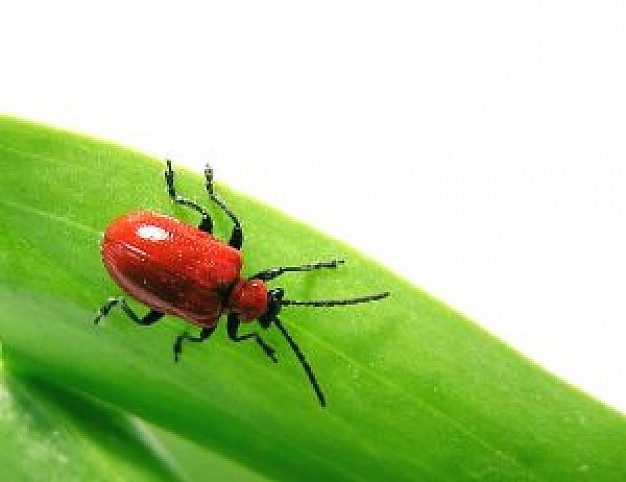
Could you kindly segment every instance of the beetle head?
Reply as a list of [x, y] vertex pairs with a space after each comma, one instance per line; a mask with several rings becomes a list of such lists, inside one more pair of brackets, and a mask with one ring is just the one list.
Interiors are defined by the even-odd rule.
[[267, 291], [267, 303], [265, 312], [258, 319], [260, 325], [264, 328], [268, 328], [279, 313], [282, 307], [282, 302], [284, 295], [284, 288], [276, 288]]

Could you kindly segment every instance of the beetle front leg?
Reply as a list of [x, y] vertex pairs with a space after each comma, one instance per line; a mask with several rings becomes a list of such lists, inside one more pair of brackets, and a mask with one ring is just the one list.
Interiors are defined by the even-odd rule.
[[176, 337], [173, 347], [174, 357], [175, 362], [178, 362], [180, 358], [180, 354], [182, 353], [182, 344], [184, 341], [200, 343], [206, 340], [213, 334], [217, 327], [215, 324], [214, 326], [202, 329], [199, 336], [193, 336], [187, 333], [184, 333]]
[[263, 281], [270, 281], [283, 274], [289, 272], [297, 272], [310, 271], [325, 268], [337, 268], [339, 264], [343, 264], [345, 261], [341, 259], [334, 259], [336, 260], [325, 261], [301, 265], [295, 266], [285, 266], [270, 268], [257, 273], [248, 279], [259, 279]]
[[232, 313], [228, 314], [227, 327], [228, 336], [232, 341], [239, 342], [249, 339], [254, 339], [268, 357], [276, 364], [278, 361], [275, 355], [275, 349], [268, 345], [257, 332], [254, 332], [242, 335], [238, 335], [238, 330], [241, 323], [237, 315]]

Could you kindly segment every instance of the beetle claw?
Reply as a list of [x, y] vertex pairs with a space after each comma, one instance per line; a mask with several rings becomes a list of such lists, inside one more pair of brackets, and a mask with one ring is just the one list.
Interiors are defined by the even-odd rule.
[[111, 309], [113, 305], [111, 297], [107, 302], [107, 304], [99, 309], [97, 314], [93, 321], [94, 325], [98, 325], [101, 320], [107, 316], [111, 310]]
[[182, 352], [182, 343], [183, 339], [186, 334], [177, 337], [175, 340], [173, 347], [174, 358], [174, 362], [177, 363], [180, 361], [180, 355]]
[[263, 349], [266, 354], [274, 363], [278, 363], [278, 359], [275, 353], [276, 351], [275, 349], [270, 346], [266, 345], [263, 345]]
[[205, 183], [206, 188], [209, 193], [209, 194], [213, 194], [213, 185], [214, 173], [212, 168], [207, 164], [204, 169]]
[[174, 182], [174, 172], [172, 168], [171, 161], [168, 159], [166, 159], [166, 170], [164, 171], [164, 175], [166, 182], [167, 191], [169, 196], [173, 199], [177, 196], [175, 195]]

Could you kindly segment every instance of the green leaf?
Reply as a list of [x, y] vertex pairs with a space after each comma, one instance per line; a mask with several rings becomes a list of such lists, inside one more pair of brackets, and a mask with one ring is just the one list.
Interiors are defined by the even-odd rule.
[[[289, 307], [281, 318], [308, 357], [326, 393], [329, 407], [320, 409], [301, 369], [279, 332], [269, 329], [263, 337], [278, 350], [279, 365], [271, 364], [254, 343], [229, 343], [222, 327], [206, 344], [187, 346], [180, 364], [173, 364], [171, 347], [174, 336], [191, 327], [171, 317], [148, 329], [133, 324], [117, 311], [97, 328], [91, 321], [106, 297], [120, 293], [100, 264], [99, 236], [113, 217], [138, 208], [167, 212], [195, 224], [197, 216], [168, 202], [163, 183], [163, 162], [106, 143], [7, 118], [0, 118], [0, 214], [3, 225], [0, 241], [0, 329], [6, 361], [15, 372], [80, 391], [174, 433], [269, 479], [292, 481], [347, 480], [626, 481], [626, 424], [623, 416], [551, 376], [459, 314], [348, 247], [257, 202], [219, 186], [220, 193], [244, 222], [247, 275], [266, 267], [340, 257], [347, 259], [346, 265], [334, 271], [286, 275], [278, 281], [292, 297], [300, 299], [350, 296], [389, 289], [393, 293], [385, 302], [324, 310]], [[179, 191], [208, 205], [199, 175], [179, 171]], [[224, 236], [230, 223], [223, 216], [214, 217]], [[146, 310], [134, 302], [137, 312]]]
[[180, 478], [181, 473], [169, 459], [151, 443], [146, 431], [126, 416], [93, 400], [63, 391], [40, 381], [17, 379], [0, 367], [0, 464], [4, 480], [60, 482], [74, 481], [115, 481], [124, 482], [152, 480], [165, 482]]

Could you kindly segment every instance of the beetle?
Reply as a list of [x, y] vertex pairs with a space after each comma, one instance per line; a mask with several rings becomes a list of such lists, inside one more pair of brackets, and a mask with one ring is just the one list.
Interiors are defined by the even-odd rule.
[[273, 362], [277, 362], [274, 348], [267, 344], [257, 331], [239, 334], [240, 324], [257, 320], [263, 330], [275, 325], [288, 343], [305, 371], [320, 404], [325, 407], [325, 397], [308, 361], [278, 317], [283, 307], [292, 306], [327, 307], [350, 305], [380, 300], [390, 295], [387, 291], [353, 298], [303, 301], [286, 299], [284, 288], [267, 289], [266, 283], [288, 272], [299, 272], [338, 267], [344, 260], [332, 260], [294, 266], [283, 266], [266, 269], [246, 278], [241, 277], [243, 233], [239, 220], [226, 203], [215, 194], [213, 184], [213, 171], [208, 165], [204, 172], [205, 188], [210, 200], [228, 216], [234, 225], [229, 241], [225, 243], [213, 236], [213, 221], [207, 210], [192, 200], [177, 194], [171, 160], [166, 160], [165, 181], [168, 195], [173, 202], [196, 211], [202, 218], [196, 228], [167, 215], [151, 211], [135, 211], [113, 220], [104, 233], [101, 244], [102, 262], [113, 280], [127, 293], [151, 309], [142, 317], [131, 309], [123, 297], [110, 297], [99, 310], [94, 320], [96, 325], [117, 306], [134, 322], [140, 325], [152, 325], [166, 315], [177, 316], [200, 328], [199, 334], [195, 336], [185, 332], [176, 337], [173, 344], [174, 360], [179, 361], [184, 342], [203, 342], [213, 334], [222, 315], [227, 314], [227, 335], [234, 343], [252, 339]]

